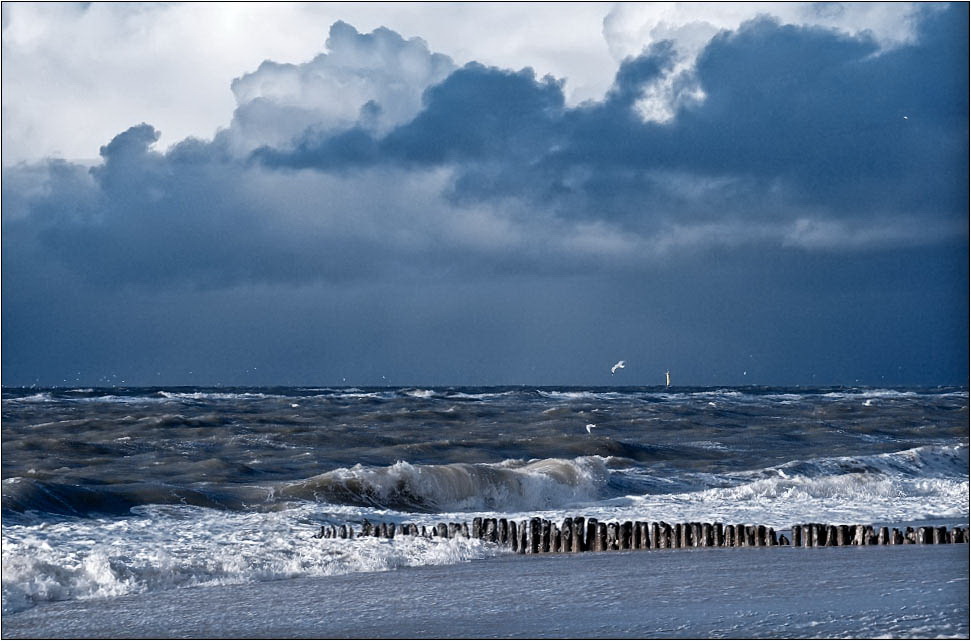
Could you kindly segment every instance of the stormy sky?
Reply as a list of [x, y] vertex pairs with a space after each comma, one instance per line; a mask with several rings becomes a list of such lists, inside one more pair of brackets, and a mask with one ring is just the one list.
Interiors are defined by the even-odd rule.
[[968, 4], [395, 4], [7, 4], [3, 6], [2, 384], [14, 385], [656, 385], [670, 369], [675, 385], [919, 385], [968, 383]]

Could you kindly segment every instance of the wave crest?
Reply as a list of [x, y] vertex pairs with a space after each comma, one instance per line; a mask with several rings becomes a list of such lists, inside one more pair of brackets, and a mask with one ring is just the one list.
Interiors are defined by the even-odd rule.
[[497, 464], [472, 464], [416, 465], [403, 461], [387, 467], [369, 467], [358, 465], [351, 468], [340, 468], [281, 488], [281, 494], [288, 498], [307, 499], [337, 503], [424, 512], [497, 510], [518, 511], [558, 508], [596, 500], [606, 486], [609, 475], [604, 458], [594, 456], [569, 459], [544, 459], [529, 461], [510, 460]]

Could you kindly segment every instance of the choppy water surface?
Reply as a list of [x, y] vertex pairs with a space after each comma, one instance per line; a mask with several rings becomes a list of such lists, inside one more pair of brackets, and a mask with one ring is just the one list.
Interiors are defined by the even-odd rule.
[[541, 389], [516, 387], [407, 389], [254, 388], [3, 390], [3, 607], [7, 613], [44, 601], [138, 593], [180, 586], [251, 582], [463, 561], [498, 553], [479, 541], [367, 540], [344, 542], [308, 539], [323, 524], [369, 519], [426, 523], [469, 519], [480, 513], [560, 518], [577, 514], [605, 518], [757, 522], [781, 528], [800, 521], [966, 523], [968, 518], [968, 389], [768, 388], [708, 389]]

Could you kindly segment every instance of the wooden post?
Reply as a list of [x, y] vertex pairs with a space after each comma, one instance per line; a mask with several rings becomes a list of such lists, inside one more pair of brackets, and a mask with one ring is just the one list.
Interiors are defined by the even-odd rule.
[[531, 553], [530, 546], [531, 546], [529, 534], [530, 527], [528, 522], [524, 520], [519, 523], [519, 554]]
[[785, 535], [780, 535], [779, 540], [779, 545], [782, 546], [789, 546], [790, 542]]
[[619, 523], [619, 522], [615, 524], [615, 533], [616, 537], [612, 549], [617, 550], [621, 550], [625, 549], [624, 544], [624, 533], [625, 535], [624, 527], [625, 523]]
[[619, 534], [619, 526], [616, 522], [607, 523], [607, 530], [606, 534], [607, 540], [607, 544], [604, 550], [617, 550], [619, 546], [618, 542]]
[[560, 530], [556, 525], [551, 523], [550, 546], [550, 553], [557, 553], [561, 552], [562, 538]]
[[541, 530], [541, 525], [539, 517], [534, 517], [530, 519], [527, 534], [527, 540], [526, 553], [531, 554], [536, 554], [540, 552]]
[[748, 544], [747, 537], [746, 526], [743, 524], [736, 524], [736, 547], [740, 547], [744, 546]]
[[651, 522], [651, 531], [650, 540], [652, 549], [658, 549], [665, 546], [662, 545], [662, 530], [661, 525], [657, 522]]
[[756, 528], [756, 546], [763, 547], [767, 545], [767, 528], [763, 525], [757, 525]]
[[893, 528], [891, 535], [890, 544], [895, 545], [899, 545], [904, 543], [904, 538], [902, 532], [897, 528]]
[[581, 552], [586, 550], [584, 539], [585, 521], [584, 517], [575, 517], [573, 520], [573, 552]]
[[684, 535], [683, 524], [677, 522], [673, 527], [673, 543], [672, 547], [678, 548], [683, 547]]
[[508, 524], [509, 532], [508, 531], [509, 539], [509, 544], [513, 552], [519, 552], [520, 548], [520, 542], [517, 524], [514, 520], [510, 520]]
[[836, 546], [838, 538], [838, 530], [837, 526], [833, 525], [827, 526], [826, 545], [829, 546]]
[[542, 518], [541, 523], [541, 530], [540, 553], [549, 553], [551, 548], [551, 521]]
[[481, 539], [483, 534], [483, 521], [482, 517], [474, 517], [472, 523], [472, 527], [471, 531], [472, 537], [477, 539]]
[[561, 537], [561, 546], [562, 544], [561, 552], [572, 552], [572, 543], [573, 527], [572, 518], [569, 517], [565, 518], [560, 527]]
[[596, 533], [597, 543], [596, 551], [608, 551], [607, 543], [608, 545], [607, 536], [607, 524], [603, 523], [598, 523], [597, 534]]
[[502, 518], [498, 520], [497, 526], [498, 524], [497, 530], [498, 542], [502, 545], [508, 545], [508, 519]]
[[495, 523], [494, 519], [488, 518], [484, 518], [482, 525], [482, 540], [489, 542], [495, 542], [496, 538]]
[[702, 526], [700, 522], [691, 523], [690, 533], [691, 537], [689, 544], [694, 547], [700, 547], [702, 544]]
[[719, 522], [715, 522], [713, 529], [713, 545], [716, 547], [721, 547], [725, 545], [724, 530], [724, 525]]
[[961, 527], [955, 527], [951, 529], [950, 538], [950, 542], [954, 544], [965, 543], [964, 532]]
[[949, 540], [947, 528], [943, 526], [941, 526], [934, 529], [933, 536], [933, 543], [938, 544], [943, 544], [948, 543]]
[[629, 521], [624, 521], [619, 528], [619, 537], [618, 546], [620, 550], [628, 550], [633, 549], [633, 524]]
[[598, 525], [597, 519], [592, 518], [586, 521], [585, 551], [597, 551]]
[[701, 545], [704, 547], [711, 547], [714, 543], [714, 530], [712, 524], [708, 523], [703, 523], [701, 526]]
[[836, 546], [845, 546], [849, 544], [851, 537], [849, 531], [849, 527], [846, 525], [837, 525], [837, 537]]
[[776, 537], [776, 533], [774, 528], [767, 528], [767, 545], [772, 546], [776, 546], [779, 544]]
[[803, 545], [802, 536], [802, 525], [792, 525], [792, 537], [793, 535], [792, 546], [795, 547], [800, 547]]
[[757, 532], [757, 527], [753, 525], [751, 526], [745, 526], [744, 530], [745, 532], [745, 542], [746, 546], [752, 547], [756, 545], [755, 541]]
[[661, 521], [661, 548], [670, 548], [674, 547], [674, 532], [672, 529], [670, 524]]
[[879, 545], [888, 545], [890, 538], [889, 528], [885, 526], [879, 528], [877, 543]]
[[631, 545], [631, 549], [642, 549], [642, 530], [643, 523], [639, 521], [635, 521], [633, 524], [632, 533]]

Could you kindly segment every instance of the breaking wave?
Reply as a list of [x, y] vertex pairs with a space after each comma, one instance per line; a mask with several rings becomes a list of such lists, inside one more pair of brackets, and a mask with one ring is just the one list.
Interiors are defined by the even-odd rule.
[[127, 518], [112, 520], [109, 528], [99, 521], [77, 520], [34, 526], [6, 526], [2, 567], [2, 598], [4, 614], [22, 611], [42, 602], [121, 596], [189, 586], [225, 585], [293, 578], [391, 570], [407, 566], [451, 564], [499, 554], [499, 549], [471, 539], [430, 540], [419, 537], [403, 537], [395, 540], [364, 538], [351, 540], [313, 540], [311, 520], [322, 518], [305, 507], [269, 514], [235, 513], [181, 506], [141, 508]]
[[416, 465], [402, 461], [387, 467], [368, 467], [359, 465], [335, 470], [285, 486], [280, 491], [283, 496], [336, 503], [425, 512], [494, 510], [515, 511], [564, 507], [598, 500], [607, 484], [609, 473], [602, 457], [589, 456], [572, 459], [545, 459], [529, 461], [507, 461], [497, 464], [476, 464], [458, 463], [438, 465]]

